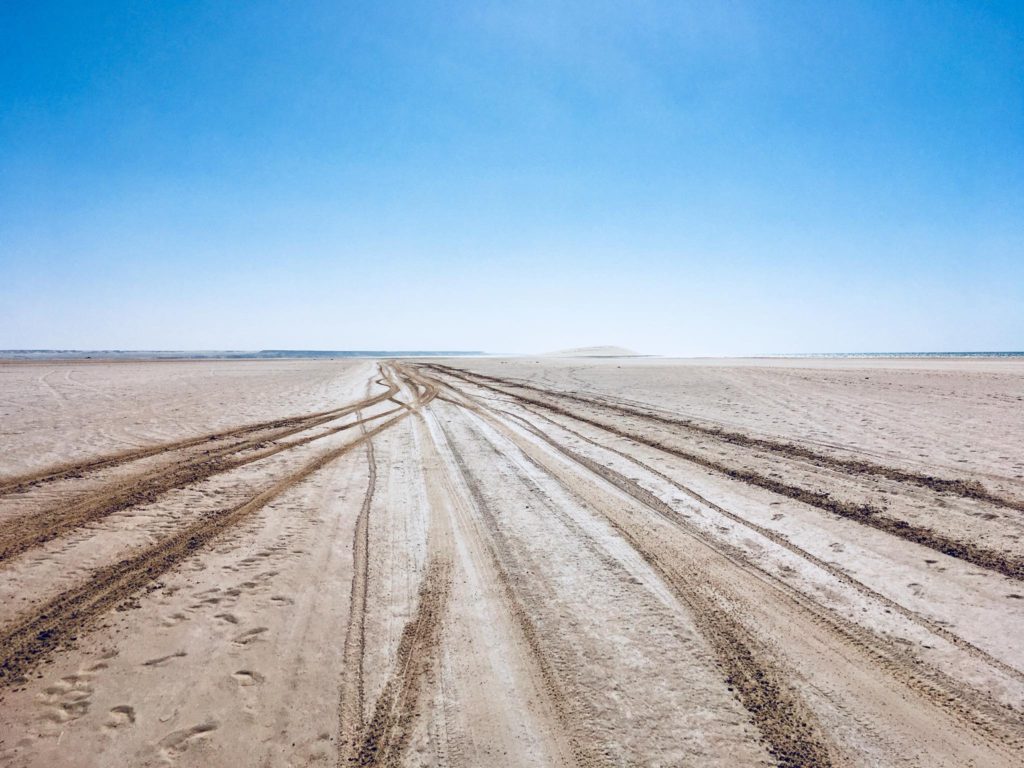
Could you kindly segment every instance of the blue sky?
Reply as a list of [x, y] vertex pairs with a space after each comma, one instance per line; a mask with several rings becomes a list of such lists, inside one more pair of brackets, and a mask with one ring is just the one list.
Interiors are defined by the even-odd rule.
[[537, 351], [593, 344], [619, 344], [648, 352], [680, 355], [831, 351], [1024, 349], [1024, 6], [1018, 2], [887, 2], [165, 3], [4, 3], [0, 8], [0, 348], [429, 348]]

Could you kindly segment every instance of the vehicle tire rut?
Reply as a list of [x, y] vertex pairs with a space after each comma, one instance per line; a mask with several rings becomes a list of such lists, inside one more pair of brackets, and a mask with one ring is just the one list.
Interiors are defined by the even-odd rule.
[[312, 474], [405, 418], [406, 414], [400, 414], [368, 431], [354, 441], [326, 452], [272, 486], [242, 503], [208, 515], [177, 532], [140, 551], [91, 573], [86, 581], [63, 592], [0, 630], [0, 686], [12, 685], [54, 650], [71, 642], [99, 616], [137, 592], [175, 566], [207, 545], [211, 540], [234, 527], [286, 491]]
[[350, 762], [350, 756], [358, 746], [358, 738], [363, 728], [364, 684], [363, 673], [370, 547], [369, 518], [377, 480], [377, 467], [372, 440], [367, 440], [366, 447], [368, 470], [368, 480], [366, 493], [357, 519], [353, 536], [353, 573], [349, 613], [344, 642], [343, 661], [343, 676], [339, 706], [339, 723], [337, 744], [339, 748], [339, 765]]
[[156, 501], [166, 493], [242, 467], [252, 463], [388, 416], [400, 409], [391, 410], [294, 440], [274, 444], [274, 441], [321, 425], [326, 420], [317, 420], [310, 424], [294, 427], [273, 436], [261, 436], [171, 465], [116, 480], [77, 499], [6, 520], [0, 523], [0, 563], [91, 523], [123, 510]]
[[[137, 449], [132, 449], [85, 461], [61, 464], [0, 481], [0, 496], [21, 492], [29, 488], [60, 480], [80, 477], [88, 473], [111, 468], [132, 462], [210, 443], [248, 435], [257, 432], [294, 428], [307, 429], [320, 419], [327, 421], [338, 418], [388, 399], [398, 391], [396, 387], [362, 402], [314, 413], [250, 424], [223, 431]], [[275, 439], [268, 436], [263, 440]]]
[[974, 543], [953, 538], [932, 529], [889, 516], [881, 509], [871, 505], [835, 498], [829, 492], [812, 490], [790, 484], [748, 469], [734, 467], [650, 437], [639, 430], [622, 428], [545, 400], [513, 393], [445, 369], [443, 372], [468, 383], [487, 388], [506, 396], [576, 420], [604, 430], [612, 434], [652, 447], [737, 480], [798, 501], [931, 549], [935, 551], [1002, 574], [1015, 580], [1024, 581], [1024, 560]]

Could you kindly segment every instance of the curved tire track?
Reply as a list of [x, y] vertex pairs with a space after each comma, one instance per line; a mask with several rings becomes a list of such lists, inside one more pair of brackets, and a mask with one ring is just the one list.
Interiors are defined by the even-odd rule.
[[[295, 440], [265, 447], [268, 442], [299, 433], [349, 414], [316, 420], [313, 424], [294, 427], [270, 436], [261, 436], [171, 465], [116, 480], [75, 500], [6, 520], [0, 523], [0, 564], [31, 549], [122, 510], [153, 502], [169, 491], [187, 486], [283, 452], [393, 414], [397, 408]], [[250, 450], [250, 455], [238, 456]]]
[[[615, 516], [604, 514], [605, 518], [658, 574], [687, 608], [702, 636], [708, 641], [725, 675], [725, 681], [755, 722], [769, 750], [782, 766], [832, 766], [834, 748], [811, 710], [785, 683], [785, 676], [780, 668], [770, 662], [762, 645], [725, 611], [719, 608], [700, 580], [685, 570], [668, 567], [666, 558], [655, 553]], [[525, 452], [526, 456], [570, 492], [575, 492], [546, 466], [536, 462], [529, 449], [502, 424], [478, 405], [473, 410]], [[582, 764], [599, 764], [594, 755], [580, 754]], [[485, 503], [479, 490], [471, 485], [478, 505]]]
[[637, 430], [624, 429], [541, 399], [513, 393], [445, 369], [443, 372], [474, 385], [483, 387], [515, 399], [582, 422], [616, 435], [660, 450], [682, 459], [751, 485], [762, 488], [931, 549], [938, 552], [1002, 574], [1017, 581], [1024, 581], [1024, 560], [977, 544], [952, 538], [932, 529], [889, 516], [881, 509], [868, 504], [861, 504], [832, 497], [829, 493], [811, 490], [786, 483], [752, 470], [736, 468], [699, 454], [666, 444]]
[[847, 459], [824, 453], [790, 442], [757, 437], [718, 426], [703, 424], [691, 419], [665, 416], [650, 410], [623, 403], [608, 397], [589, 397], [573, 393], [542, 388], [528, 383], [435, 365], [426, 366], [483, 386], [472, 378], [532, 391], [552, 397], [561, 398], [587, 405], [610, 409], [625, 415], [643, 418], [743, 447], [769, 451], [786, 457], [806, 460], [854, 475], [871, 474], [898, 482], [913, 484], [925, 488], [991, 504], [995, 506], [1024, 512], [1024, 500], [993, 493], [976, 480], [942, 478], [933, 475], [914, 472], [862, 459]]
[[85, 582], [69, 589], [0, 630], [0, 685], [10, 685], [22, 677], [48, 654], [72, 641], [100, 615], [112, 608], [208, 544], [211, 540], [237, 525], [289, 489], [323, 467], [405, 418], [406, 414], [401, 414], [368, 431], [353, 442], [329, 451], [245, 502], [209, 515], [178, 532], [117, 562], [94, 571]]
[[397, 649], [394, 669], [375, 705], [373, 714], [363, 730], [358, 749], [351, 757], [339, 761], [339, 765], [378, 766], [398, 766], [409, 737], [423, 679], [433, 660], [433, 652], [438, 643], [445, 606], [450, 591], [451, 569], [450, 563], [443, 559], [434, 559], [428, 565], [419, 589], [417, 610], [404, 627]]
[[[65, 479], [77, 478], [89, 473], [176, 451], [203, 445], [207, 443], [241, 437], [263, 431], [296, 428], [288, 434], [315, 426], [319, 419], [329, 421], [391, 398], [399, 389], [392, 382], [386, 392], [363, 401], [334, 409], [240, 426], [227, 430], [143, 448], [124, 451], [81, 462], [61, 464], [0, 481], [0, 496], [16, 493], [38, 485]], [[263, 440], [272, 440], [275, 436], [265, 436]]]
[[[758, 723], [777, 758], [787, 765], [817, 765], [830, 745], [806, 707], [797, 700], [786, 704], [785, 672], [770, 661], [771, 653], [734, 618], [731, 609], [717, 607], [715, 581], [701, 580], [681, 556], [683, 549], [674, 549], [655, 536], [642, 535], [633, 530], [637, 523], [611, 505], [600, 510], [607, 520], [662, 577], [694, 612], [729, 674], [729, 683], [737, 686], [739, 698]], [[762, 573], [762, 581], [778, 590], [783, 604], [796, 610], [794, 615], [832, 638], [836, 647], [845, 647], [952, 717], [990, 743], [1003, 742], [1011, 748], [1020, 743], [1019, 732], [1024, 725], [1019, 714], [998, 707], [973, 688], [968, 688], [895, 647], [892, 642], [825, 609], [777, 579]], [[711, 552], [717, 550], [711, 543], [688, 527], [663, 501], [631, 479], [556, 442], [531, 426], [530, 431], [570, 460], [627, 494]], [[530, 446], [489, 413], [490, 409], [470, 399], [458, 405], [472, 409], [530, 456]], [[759, 569], [743, 562], [732, 562], [736, 573]], [[538, 465], [573, 492], [551, 468], [539, 461]], [[734, 561], [735, 553], [724, 551], [715, 553], [727, 561]], [[988, 655], [967, 644], [971, 648], [989, 660]], [[998, 668], [1006, 667], [994, 659]]]
[[[630, 462], [639, 468], [657, 477], [701, 504], [716, 511], [735, 523], [753, 531], [812, 564], [833, 577], [902, 616], [1015, 679], [1024, 682], [1024, 673], [999, 659], [942, 626], [907, 608], [856, 579], [847, 573], [794, 544], [786, 537], [733, 513], [646, 463], [637, 459], [625, 452], [600, 443], [529, 408], [525, 408], [531, 414], [552, 424], [581, 440], [603, 450], [613, 453]], [[578, 455], [556, 442], [527, 420], [518, 415], [502, 410], [502, 414], [513, 419], [537, 437], [571, 459], [579, 461]], [[672, 514], [670, 521], [677, 522], [676, 516]]]
[[[377, 466], [372, 440], [367, 440], [366, 447], [368, 470], [367, 490], [356, 523], [353, 535], [353, 575], [351, 587], [350, 607], [344, 642], [343, 661], [343, 676], [339, 706], [338, 746], [345, 763], [349, 762], [349, 756], [358, 746], [358, 738], [364, 726], [363, 717], [364, 688], [363, 671], [370, 545], [369, 532], [369, 517], [377, 480]], [[339, 766], [344, 763], [339, 758]]]

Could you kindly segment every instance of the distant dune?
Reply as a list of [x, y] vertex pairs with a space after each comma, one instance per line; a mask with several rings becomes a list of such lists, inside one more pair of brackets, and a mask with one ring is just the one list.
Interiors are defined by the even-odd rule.
[[626, 348], [615, 346], [594, 346], [588, 347], [576, 348], [546, 353], [544, 357], [641, 357], [641, 353]]

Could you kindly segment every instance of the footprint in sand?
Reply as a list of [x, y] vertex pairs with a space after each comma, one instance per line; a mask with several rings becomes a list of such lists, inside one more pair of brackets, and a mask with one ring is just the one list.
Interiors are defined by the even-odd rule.
[[247, 645], [259, 640], [259, 635], [267, 631], [268, 627], [257, 627], [245, 631], [233, 638], [232, 642], [238, 645]]
[[38, 698], [43, 707], [42, 719], [54, 724], [61, 725], [84, 716], [90, 708], [93, 687], [91, 680], [95, 673], [86, 671], [64, 677], [44, 689]]
[[120, 705], [114, 707], [109, 711], [107, 720], [104, 725], [105, 728], [112, 730], [131, 725], [135, 723], [136, 717], [134, 708], [128, 705]]
[[261, 674], [251, 670], [239, 670], [231, 675], [239, 685], [246, 687], [263, 683], [266, 678]]
[[165, 758], [172, 759], [176, 758], [197, 742], [205, 738], [219, 727], [219, 723], [213, 720], [208, 721], [188, 728], [175, 731], [164, 737], [159, 743], [160, 749]]

